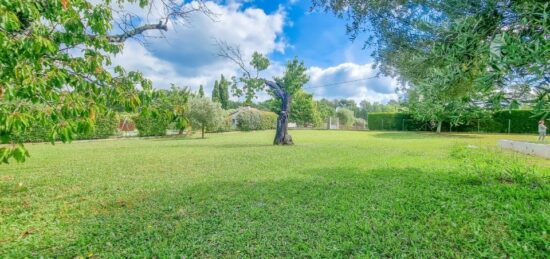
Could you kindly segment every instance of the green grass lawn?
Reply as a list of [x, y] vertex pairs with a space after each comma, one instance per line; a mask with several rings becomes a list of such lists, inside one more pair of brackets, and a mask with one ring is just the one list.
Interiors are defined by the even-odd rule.
[[1, 257], [129, 257], [347, 257], [354, 256], [377, 257], [407, 256], [424, 257], [532, 257], [547, 258], [550, 253], [550, 164], [548, 160], [495, 150], [499, 138], [531, 140], [537, 136], [482, 135], [374, 132], [319, 131], [293, 131], [294, 147], [271, 146], [273, 131], [262, 132], [211, 134], [204, 140], [192, 137], [84, 142], [51, 146], [46, 144], [28, 145], [32, 157], [24, 164], [0, 165], [0, 253]]

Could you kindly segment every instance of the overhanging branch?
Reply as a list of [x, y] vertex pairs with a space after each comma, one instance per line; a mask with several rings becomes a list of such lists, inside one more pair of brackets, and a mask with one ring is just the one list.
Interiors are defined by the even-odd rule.
[[110, 42], [117, 43], [121, 43], [127, 40], [128, 39], [138, 35], [140, 35], [146, 31], [151, 30], [158, 30], [167, 31], [167, 24], [161, 21], [157, 24], [148, 24], [137, 27], [131, 30], [125, 32], [121, 34], [107, 36], [107, 37]]

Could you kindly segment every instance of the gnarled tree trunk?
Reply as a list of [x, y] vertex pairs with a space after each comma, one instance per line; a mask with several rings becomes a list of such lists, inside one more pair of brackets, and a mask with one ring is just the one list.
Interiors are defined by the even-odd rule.
[[292, 96], [281, 87], [278, 83], [272, 81], [264, 80], [265, 84], [281, 99], [281, 111], [278, 115], [276, 132], [273, 144], [276, 145], [292, 145], [294, 144], [291, 136], [288, 132], [288, 124], [291, 108]]
[[284, 97], [281, 101], [281, 111], [279, 114], [277, 121], [277, 126], [276, 133], [273, 144], [276, 145], [292, 145], [294, 144], [291, 136], [288, 132], [288, 122], [290, 114], [291, 98], [286, 92]]

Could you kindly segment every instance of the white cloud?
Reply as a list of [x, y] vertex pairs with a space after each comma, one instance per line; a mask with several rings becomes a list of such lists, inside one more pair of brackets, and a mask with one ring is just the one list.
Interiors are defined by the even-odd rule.
[[376, 76], [377, 71], [373, 69], [372, 63], [363, 64], [363, 65], [352, 63], [344, 63], [339, 65], [326, 68], [312, 67], [307, 71], [310, 76], [310, 81], [305, 87], [306, 90], [313, 93], [316, 98], [346, 98], [353, 99], [357, 102], [364, 100], [380, 102], [386, 102], [392, 99], [398, 99], [394, 89], [399, 85], [397, 81], [387, 77], [371, 78]]
[[[122, 54], [113, 59], [114, 64], [122, 65], [129, 70], [139, 70], [152, 80], [155, 88], [166, 88], [172, 83], [189, 86], [196, 90], [201, 84], [205, 86], [205, 91], [209, 94], [214, 81], [224, 74], [227, 78], [238, 74], [238, 68], [232, 63], [216, 55], [218, 50], [215, 44], [216, 39], [223, 40], [233, 45], [239, 45], [245, 57], [249, 57], [255, 51], [267, 54], [275, 52], [284, 52], [285, 46], [283, 35], [283, 28], [285, 24], [285, 14], [283, 8], [271, 14], [266, 14], [263, 10], [255, 8], [242, 9], [240, 4], [236, 2], [230, 2], [226, 7], [213, 2], [205, 2], [211, 11], [216, 14], [215, 21], [202, 14], [192, 14], [186, 24], [178, 23], [170, 23], [168, 31], [164, 33], [164, 37], [153, 37], [160, 36], [158, 32], [148, 32], [146, 42], [144, 46], [133, 40], [127, 41]], [[280, 70], [275, 63], [271, 71], [266, 71], [266, 75], [274, 74], [273, 70]], [[154, 22], [156, 18], [154, 13], [148, 17], [149, 22]]]
[[[230, 44], [239, 45], [245, 57], [249, 57], [255, 50], [267, 54], [278, 52], [284, 53], [285, 49], [291, 47], [285, 43], [283, 28], [289, 24], [283, 8], [271, 14], [266, 14], [263, 10], [256, 8], [242, 8], [241, 1], [230, 1], [225, 6], [212, 2], [207, 2], [208, 7], [218, 15], [214, 21], [202, 14], [192, 14], [186, 24], [170, 23], [168, 31], [164, 33], [164, 37], [146, 38], [146, 47], [133, 40], [126, 41], [123, 53], [113, 58], [114, 64], [121, 65], [128, 70], [137, 70], [142, 72], [153, 81], [155, 88], [167, 88], [172, 83], [181, 86], [189, 86], [196, 91], [200, 85], [205, 85], [205, 93], [210, 94], [213, 83], [223, 73], [227, 78], [240, 75], [238, 68], [235, 64], [217, 56], [216, 39], [224, 40]], [[394, 92], [397, 82], [388, 78], [373, 79], [335, 85], [330, 84], [367, 78], [376, 75], [371, 64], [356, 65], [352, 49], [346, 49], [348, 63], [326, 68], [312, 67], [308, 70], [311, 80], [306, 86], [306, 90], [312, 92], [316, 98], [349, 98], [358, 101], [365, 99], [371, 101], [385, 102], [398, 97]], [[150, 13], [134, 7], [133, 12], [142, 16], [147, 23], [156, 22], [161, 12], [157, 8]], [[271, 67], [261, 75], [267, 78], [283, 74], [285, 64], [273, 63]], [[270, 97], [264, 93], [259, 93], [256, 101], [262, 101]], [[149, 31], [146, 36], [160, 36], [158, 32]]]

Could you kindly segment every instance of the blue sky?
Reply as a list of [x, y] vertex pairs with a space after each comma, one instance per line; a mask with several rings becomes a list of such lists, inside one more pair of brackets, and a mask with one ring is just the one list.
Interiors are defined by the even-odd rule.
[[[225, 0], [223, 1], [206, 1], [207, 5], [216, 15], [215, 22], [201, 15], [192, 15], [186, 23], [174, 23], [169, 25], [169, 30], [161, 37], [148, 38], [145, 45], [135, 41], [127, 42], [123, 54], [115, 58], [115, 63], [124, 65], [130, 69], [140, 70], [153, 81], [155, 88], [166, 88], [172, 83], [197, 89], [202, 84], [209, 93], [215, 80], [222, 74], [228, 77], [241, 73], [235, 65], [217, 56], [216, 40], [222, 40], [239, 47], [248, 56], [256, 50], [269, 56], [273, 65], [262, 75], [268, 77], [282, 75], [287, 60], [297, 57], [305, 62], [311, 79], [305, 88], [317, 98], [349, 98], [357, 101], [364, 100], [386, 102], [397, 97], [393, 91], [397, 86], [396, 81], [389, 78], [362, 80], [373, 76], [377, 73], [372, 68], [372, 60], [369, 49], [362, 49], [366, 35], [362, 35], [355, 42], [351, 42], [345, 30], [346, 21], [338, 18], [329, 13], [309, 11], [311, 4], [310, 0], [286, 0], [282, 1], [262, 0]], [[155, 22], [155, 16], [150, 14], [142, 22]], [[264, 100], [268, 95], [258, 94], [258, 101]], [[336, 85], [334, 83], [354, 81], [354, 82]], [[160, 36], [151, 31], [152, 36]]]
[[345, 28], [346, 22], [344, 19], [340, 19], [329, 13], [319, 12], [310, 12], [311, 1], [307, 0], [300, 0], [292, 4], [288, 1], [257, 0], [243, 4], [243, 8], [255, 7], [263, 10], [269, 13], [275, 12], [281, 8], [284, 8], [289, 22], [285, 24], [284, 31], [284, 37], [289, 45], [284, 54], [277, 52], [270, 56], [275, 60], [283, 62], [296, 56], [305, 61], [308, 65], [324, 67], [347, 62], [353, 62], [366, 63], [371, 61], [370, 50], [363, 49], [365, 35], [354, 42], [350, 41], [349, 37], [346, 33]]

